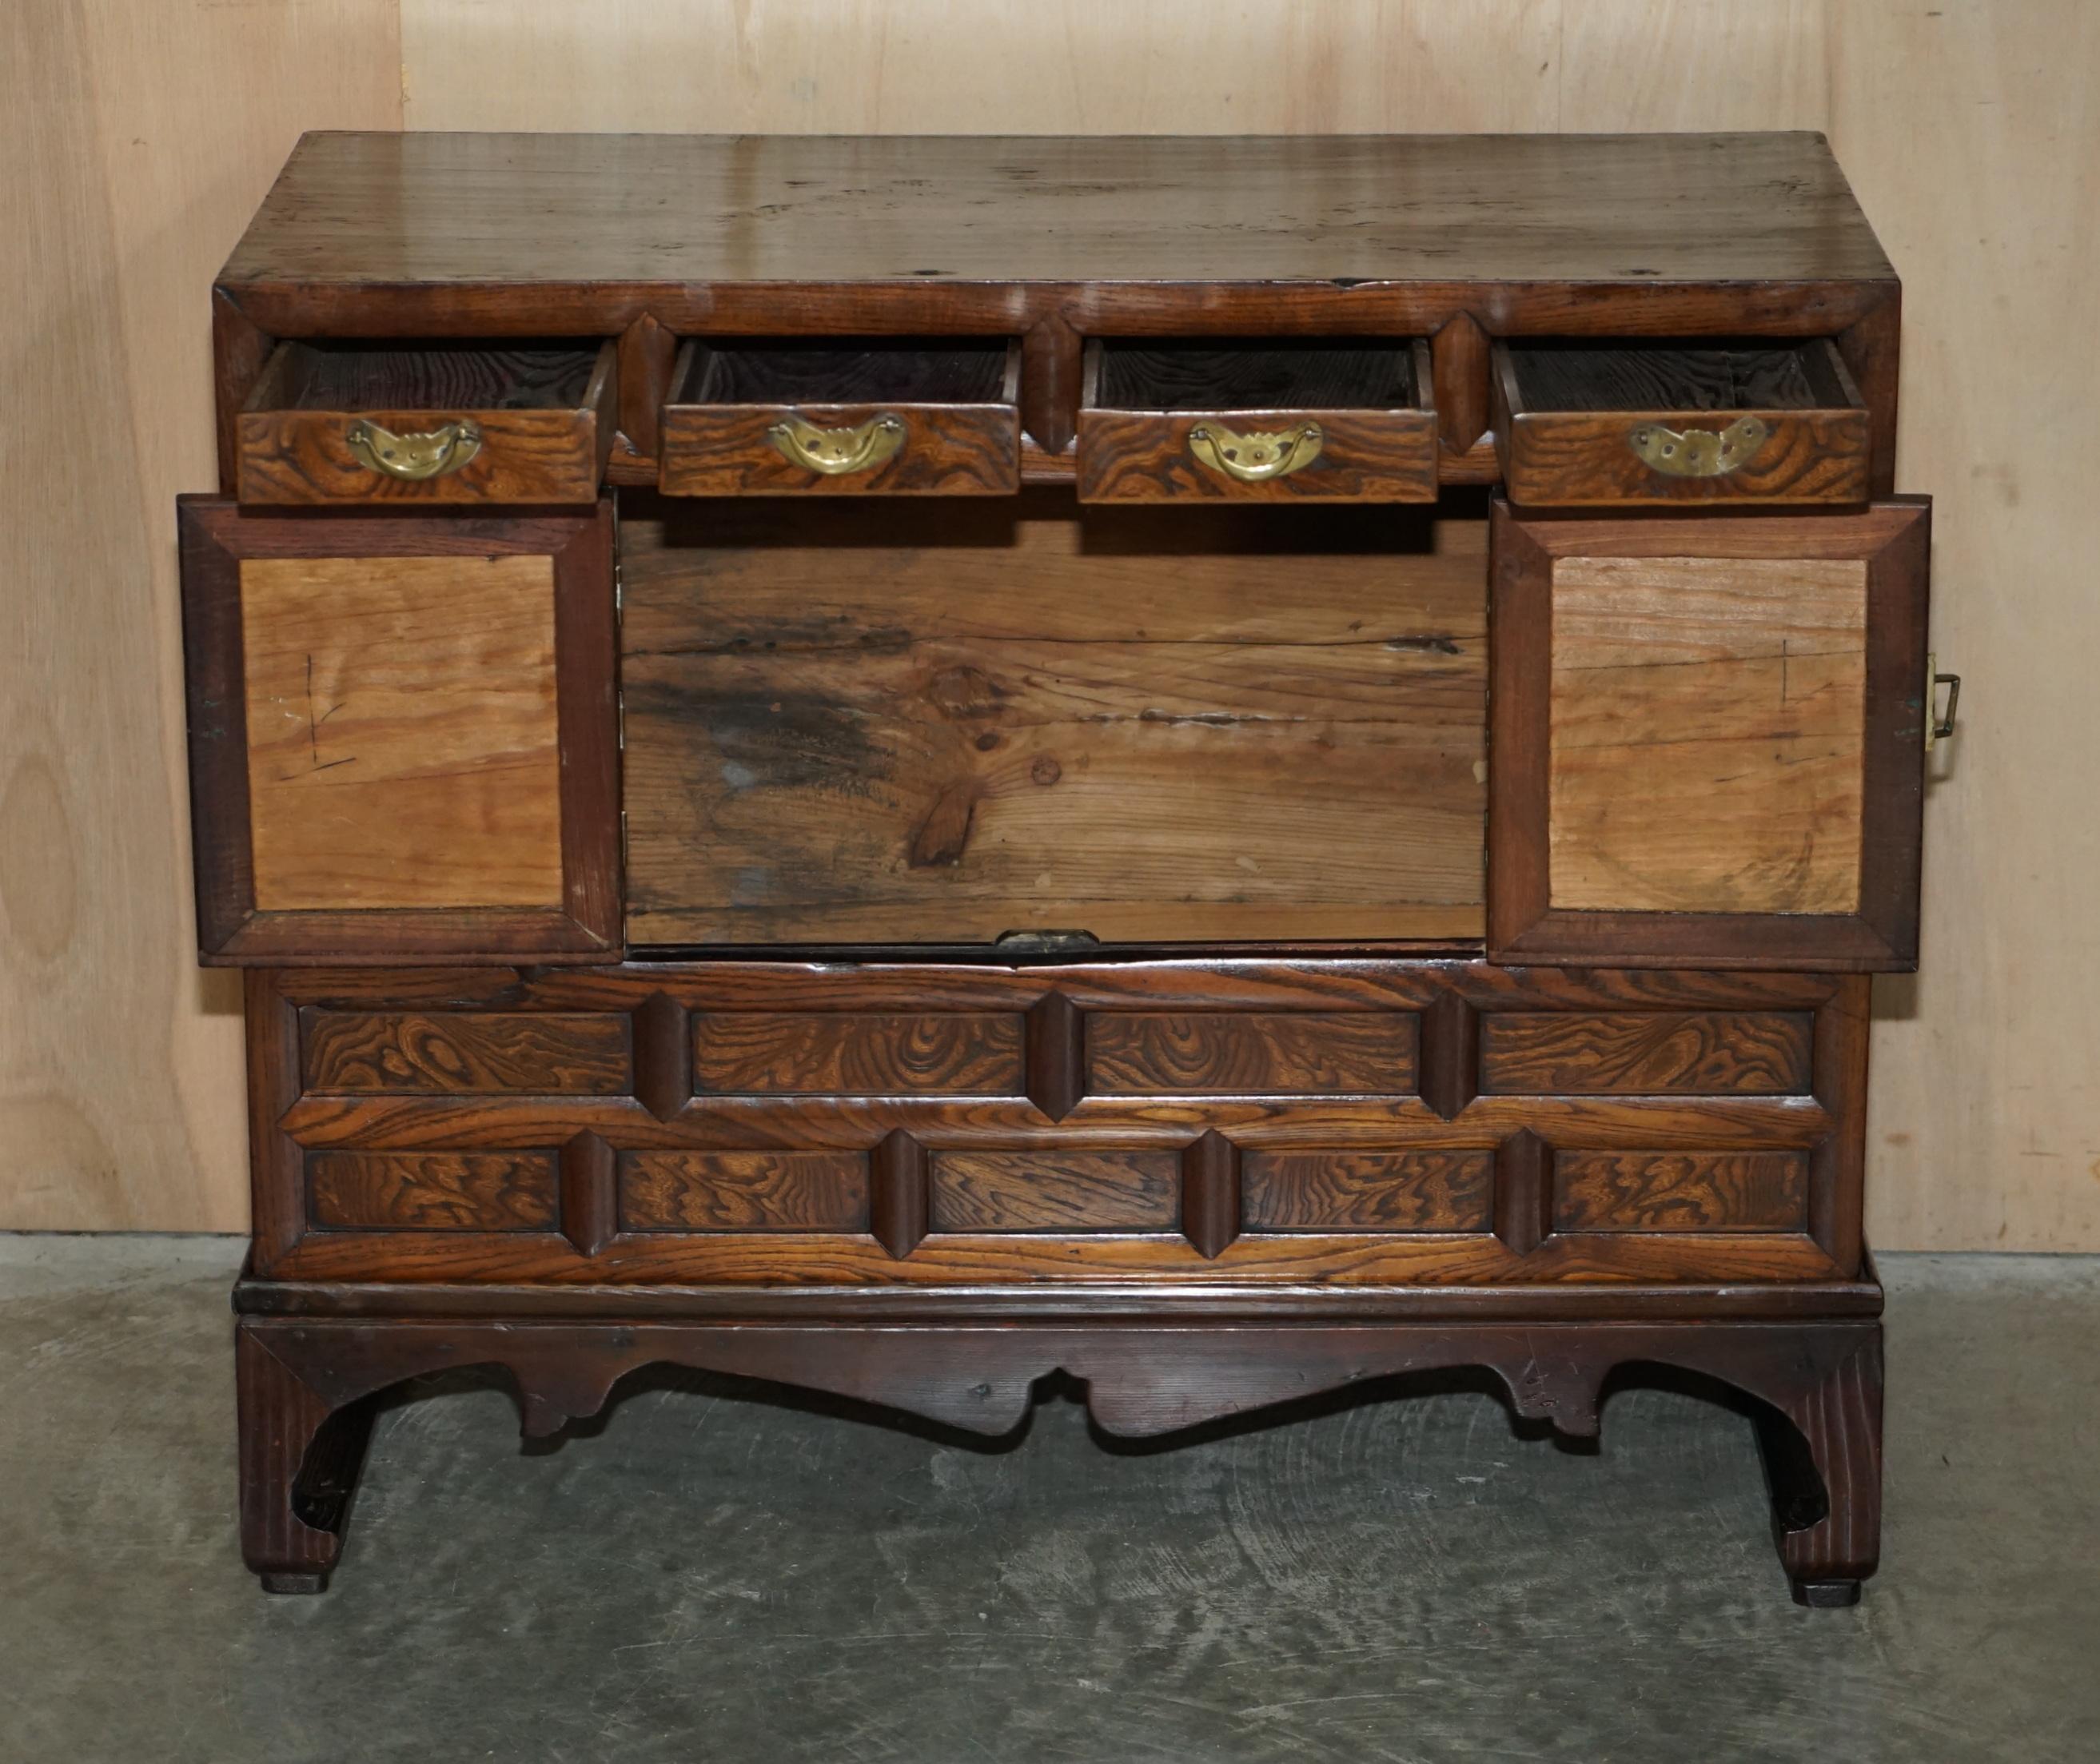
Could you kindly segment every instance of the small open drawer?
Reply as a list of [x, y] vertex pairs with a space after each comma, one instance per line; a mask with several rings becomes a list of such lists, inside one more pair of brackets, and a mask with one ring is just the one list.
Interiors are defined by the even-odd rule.
[[1509, 500], [1522, 506], [1609, 507], [1668, 503], [1860, 504], [1868, 496], [1869, 418], [1860, 395], [1833, 344], [1818, 338], [1802, 342], [1696, 345], [1545, 341], [1499, 343], [1493, 351], [1494, 432]]
[[1432, 502], [1437, 494], [1436, 422], [1427, 342], [1379, 339], [1144, 341], [1093, 340], [1087, 346], [1078, 434], [1077, 492], [1081, 501], [1154, 502], [1182, 501]]
[[681, 496], [1009, 494], [1020, 487], [1020, 344], [1017, 339], [689, 340], [680, 351], [660, 426], [660, 488]]
[[424, 502], [536, 505], [594, 502], [617, 422], [616, 346], [611, 342], [288, 342], [276, 348], [237, 421], [236, 495], [243, 504], [289, 505]]

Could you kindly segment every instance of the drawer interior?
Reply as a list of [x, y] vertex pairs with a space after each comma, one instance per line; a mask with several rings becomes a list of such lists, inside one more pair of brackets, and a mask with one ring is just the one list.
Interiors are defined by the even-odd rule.
[[1418, 406], [1425, 387], [1419, 383], [1414, 346], [1405, 340], [1212, 339], [1123, 341], [1101, 339], [1088, 403], [1095, 408], [1171, 413], [1213, 411], [1413, 409]]
[[519, 412], [579, 409], [590, 402], [593, 378], [611, 346], [589, 339], [510, 342], [302, 341], [285, 342], [276, 350], [247, 404], [249, 411], [398, 412]]
[[1833, 346], [1824, 339], [1799, 342], [1724, 342], [1686, 346], [1613, 340], [1511, 341], [1505, 346], [1516, 409], [1541, 412], [1705, 412], [1858, 408], [1862, 401]]
[[1271, 507], [1092, 509], [1047, 489], [976, 504], [814, 503], [786, 523], [760, 503], [693, 510], [676, 499], [627, 498], [623, 505], [624, 765], [630, 946], [988, 945], [1008, 933], [1088, 932], [1105, 944], [1470, 940], [1482, 931], [1486, 660], [1485, 499], [1441, 510], [1332, 509], [1316, 523]]
[[682, 355], [669, 403], [676, 404], [743, 405], [973, 404], [1016, 402], [1018, 389], [1009, 373], [1009, 355], [1017, 368], [1017, 351], [1004, 339], [803, 339], [694, 340]]

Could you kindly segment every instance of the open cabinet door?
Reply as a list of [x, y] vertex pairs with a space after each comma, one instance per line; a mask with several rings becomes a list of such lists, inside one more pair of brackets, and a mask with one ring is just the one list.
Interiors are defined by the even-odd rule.
[[1493, 515], [1488, 942], [1493, 959], [1512, 963], [1902, 971], [1916, 966], [1926, 717], [1930, 502], [1899, 498], [1855, 514], [1592, 518], [1520, 516], [1499, 502]]
[[256, 514], [217, 499], [188, 498], [179, 506], [199, 946], [205, 963], [257, 964], [394, 960], [618, 960], [621, 952], [616, 639], [611, 503], [577, 515]]

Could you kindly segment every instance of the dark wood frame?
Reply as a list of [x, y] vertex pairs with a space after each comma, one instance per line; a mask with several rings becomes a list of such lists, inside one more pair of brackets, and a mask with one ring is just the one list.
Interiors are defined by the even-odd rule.
[[[502, 514], [427, 510], [409, 516], [244, 511], [231, 501], [189, 496], [179, 500], [199, 959], [207, 965], [377, 962], [429, 958], [471, 962], [602, 960], [619, 952], [623, 936], [613, 506], [603, 500], [588, 513]], [[254, 902], [239, 563], [245, 558], [549, 554], [554, 560], [557, 712], [562, 759], [559, 784], [564, 904], [561, 906], [262, 912]]]
[[377, 1395], [414, 1376], [483, 1365], [501, 1369], [515, 1388], [525, 1435], [543, 1438], [602, 1411], [618, 1380], [645, 1366], [666, 1363], [825, 1391], [980, 1435], [1008, 1435], [1025, 1419], [1035, 1382], [1060, 1370], [1083, 1382], [1093, 1421], [1112, 1435], [1151, 1438], [1360, 1383], [1474, 1366], [1497, 1376], [1515, 1414], [1575, 1439], [1596, 1437], [1607, 1384], [1618, 1368], [1660, 1366], [1699, 1374], [1754, 1396], [1771, 1487], [1775, 1541], [1795, 1602], [1824, 1607], [1854, 1604], [1879, 1555], [1882, 1361], [1878, 1289], [1843, 1289], [1833, 1314], [1807, 1321], [1749, 1312], [1725, 1290], [1688, 1290], [1661, 1307], [1626, 1306], [1573, 1323], [1507, 1304], [1488, 1319], [1451, 1323], [1441, 1293], [1428, 1295], [1440, 1321], [1285, 1323], [1223, 1314], [1177, 1329], [1096, 1304], [1085, 1325], [889, 1319], [889, 1328], [826, 1314], [820, 1299], [794, 1321], [726, 1318], [695, 1296], [672, 1315], [604, 1309], [558, 1322], [430, 1304], [422, 1314], [289, 1314], [279, 1293], [245, 1283], [236, 1291], [241, 1536], [246, 1564], [273, 1593], [319, 1593], [338, 1562]]
[[[1916, 968], [1918, 942], [1930, 501], [1921, 497], [1885, 500], [1859, 514], [1679, 514], [1607, 518], [1520, 514], [1498, 497], [1493, 509], [1491, 536], [1488, 958], [1496, 962], [1901, 972]], [[1868, 566], [1860, 908], [1854, 914], [1800, 915], [1577, 911], [1550, 906], [1550, 777], [1552, 562], [1577, 555], [1862, 558]]]

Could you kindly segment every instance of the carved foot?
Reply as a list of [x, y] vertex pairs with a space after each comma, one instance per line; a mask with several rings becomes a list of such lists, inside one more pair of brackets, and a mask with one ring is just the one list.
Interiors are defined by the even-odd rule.
[[240, 1517], [243, 1558], [268, 1593], [303, 1594], [322, 1592], [340, 1552], [342, 1532], [370, 1433], [371, 1410], [363, 1401], [338, 1409], [315, 1393], [286, 1366], [245, 1321], [236, 1342]]
[[1777, 1546], [1797, 1603], [1817, 1608], [1842, 1607], [1859, 1602], [1861, 1582], [1875, 1572], [1879, 1555], [1882, 1380], [1882, 1344], [1877, 1330], [1852, 1353], [1782, 1404], [1793, 1428], [1771, 1419], [1759, 1431], [1772, 1493]]

